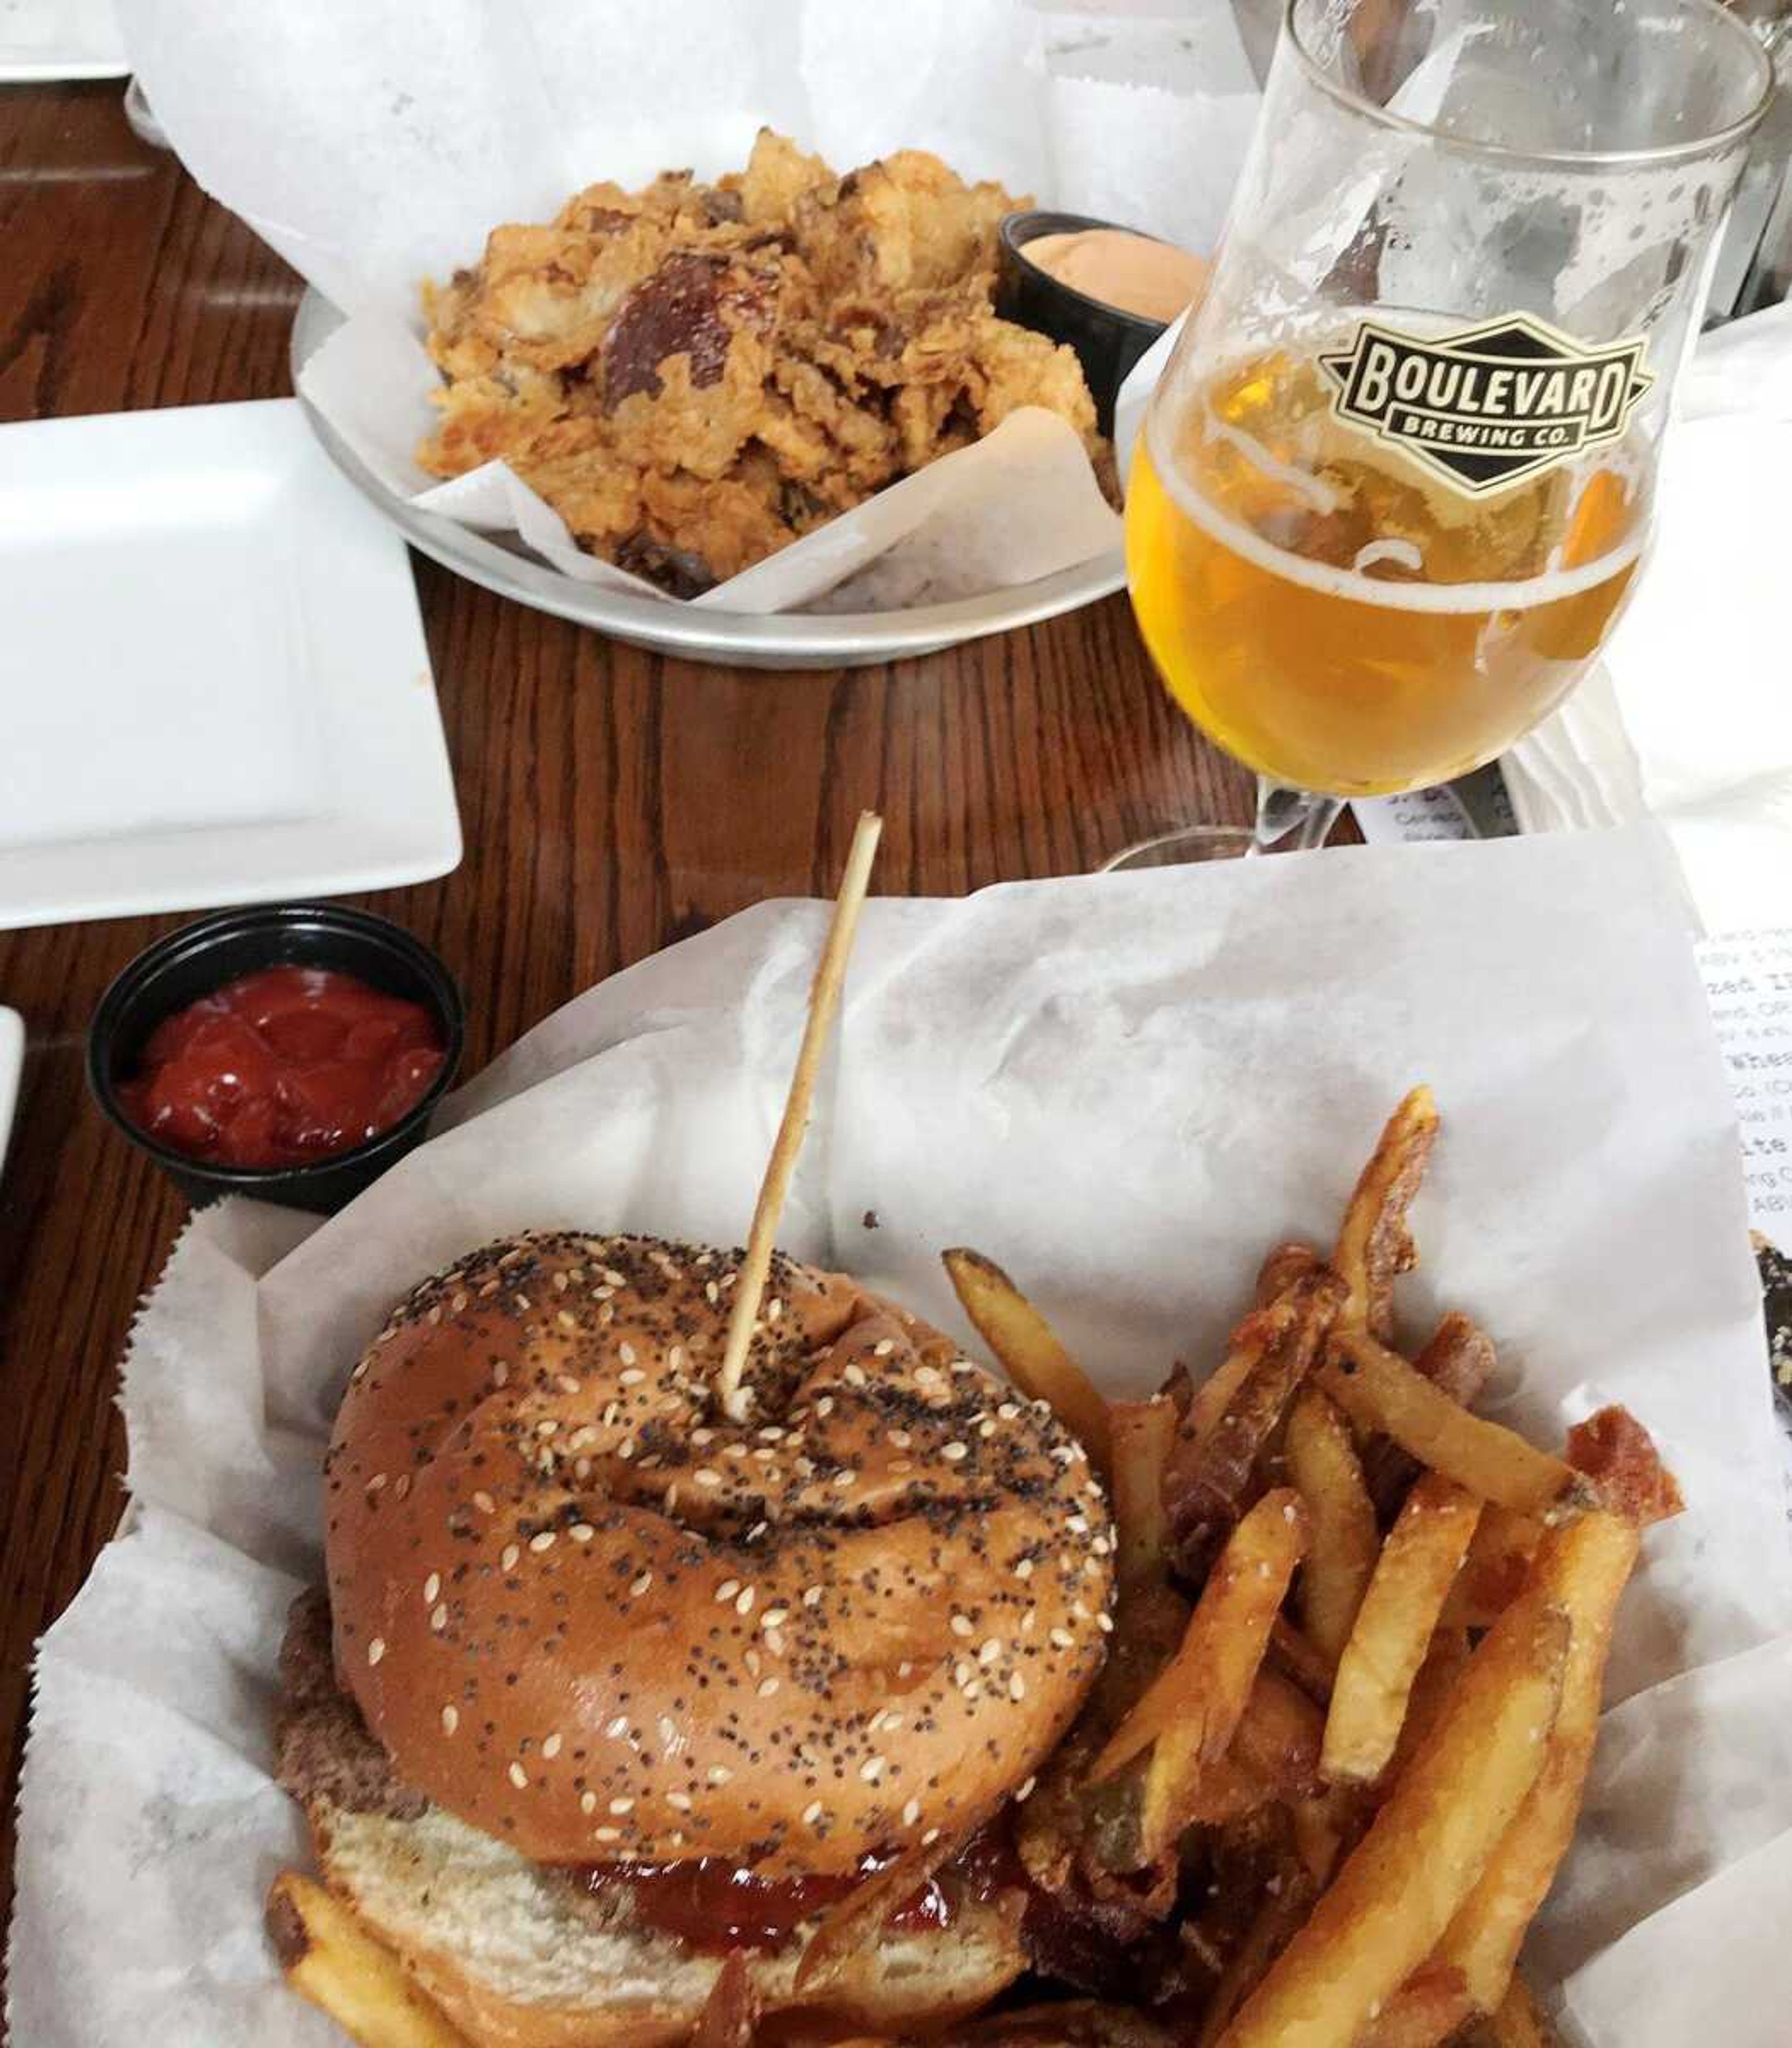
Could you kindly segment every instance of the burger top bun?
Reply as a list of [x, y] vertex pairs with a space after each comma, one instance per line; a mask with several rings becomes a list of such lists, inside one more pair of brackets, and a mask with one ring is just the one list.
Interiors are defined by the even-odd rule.
[[1051, 1414], [959, 1356], [948, 1339], [848, 1280], [776, 1259], [747, 1363], [750, 1420], [728, 1423], [713, 1394], [736, 1267], [731, 1255], [644, 1238], [533, 1235], [485, 1247], [410, 1295], [351, 1374], [326, 1464], [328, 1569], [339, 1674], [402, 1778], [444, 1808], [539, 1862], [576, 1864], [721, 1857], [770, 1877], [851, 1874], [867, 1855], [925, 1849], [964, 1833], [1050, 1753], [1101, 1663], [1112, 1587], [1112, 1533], [1104, 1497], [1081, 1449]]

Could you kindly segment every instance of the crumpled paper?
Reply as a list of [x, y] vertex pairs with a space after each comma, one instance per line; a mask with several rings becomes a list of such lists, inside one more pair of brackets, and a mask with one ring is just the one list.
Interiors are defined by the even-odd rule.
[[[868, 907], [782, 1236], [793, 1252], [843, 1265], [962, 1332], [937, 1254], [969, 1242], [1008, 1266], [1107, 1387], [1144, 1391], [1178, 1357], [1209, 1366], [1267, 1245], [1290, 1234], [1325, 1238], [1386, 1111], [1416, 1077], [1436, 1085], [1445, 1127], [1414, 1224], [1424, 1263], [1402, 1286], [1412, 1332], [1448, 1303], [1474, 1312], [1501, 1346], [1493, 1411], [1548, 1440], [1597, 1402], [1622, 1398], [1647, 1420], [1685, 1484], [1692, 1511], [1652, 1534], [1623, 1616], [1586, 1825], [1535, 1950], [1592, 2048], [1781, 2048], [1791, 1974], [1781, 1910], [1792, 1875], [1792, 1587], [1732, 1114], [1665, 846], [1647, 830], [1436, 848], [1426, 861], [1376, 848], [991, 889], [960, 902], [874, 899]], [[315, 2048], [335, 2036], [280, 1985], [258, 1921], [266, 1885], [303, 1848], [295, 1814], [268, 1778], [276, 1644], [293, 1585], [319, 1572], [319, 1459], [349, 1366], [405, 1288], [483, 1239], [526, 1227], [631, 1228], [731, 1243], [743, 1237], [790, 1069], [826, 906], [766, 905], [617, 976], [548, 1018], [452, 1100], [438, 1135], [330, 1222], [234, 1201], [195, 1218], [133, 1332], [122, 1394], [138, 1516], [42, 1645], [22, 1809], [10, 1983], [13, 2038], [33, 2048]]]
[[[676, 603], [652, 585], [581, 553], [558, 516], [502, 463], [442, 484], [414, 464], [439, 377], [420, 345], [419, 282], [475, 260], [499, 221], [546, 219], [572, 191], [599, 176], [635, 184], [677, 163], [712, 176], [744, 162], [758, 126], [770, 122], [844, 169], [903, 145], [933, 149], [962, 173], [1211, 250], [1247, 145], [1259, 97], [1228, 0], [1030, 5], [1021, 0], [678, 0], [512, 1], [444, 0], [425, 10], [384, 0], [277, 0], [248, 10], [192, 0], [118, 0], [135, 69], [172, 143], [196, 177], [351, 317], [304, 365], [300, 390], [386, 486], [417, 506], [481, 529], [514, 533], [570, 577]], [[762, 614], [810, 607], [832, 592], [828, 610], [893, 610], [1028, 582], [1116, 550], [1119, 530], [1069, 427], [1041, 413], [950, 460], [925, 490], [912, 478], [692, 602], [709, 609]], [[952, 526], [952, 505], [976, 492], [976, 509]]]

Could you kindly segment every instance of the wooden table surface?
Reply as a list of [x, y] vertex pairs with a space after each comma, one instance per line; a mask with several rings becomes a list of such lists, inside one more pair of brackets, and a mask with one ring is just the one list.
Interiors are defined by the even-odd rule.
[[[1123, 600], [915, 662], [789, 675], [693, 665], [633, 650], [501, 599], [413, 557], [460, 805], [467, 854], [448, 878], [366, 899], [440, 951], [469, 995], [468, 1072], [574, 993], [654, 950], [768, 896], [831, 893], [856, 812], [874, 805], [887, 819], [876, 885], [880, 892], [954, 894], [1002, 880], [1086, 870], [1131, 841], [1184, 821], [1243, 822], [1251, 806], [1247, 776], [1200, 740], [1157, 687]], [[158, 1274], [185, 1209], [165, 1180], [103, 1124], [82, 1082], [83, 1032], [110, 977], [178, 917], [0, 932], [0, 1002], [23, 1013], [29, 1048], [0, 1204], [0, 1922], [10, 1908], [14, 1787], [23, 1749], [32, 1644], [72, 1596], [121, 1513], [124, 1441], [114, 1402], [116, 1369], [135, 1309]], [[287, 395], [289, 330], [301, 285], [285, 265], [163, 154], [132, 136], [117, 83], [0, 91], [0, 421]], [[6, 688], [56, 687], [55, 677], [9, 677]]]

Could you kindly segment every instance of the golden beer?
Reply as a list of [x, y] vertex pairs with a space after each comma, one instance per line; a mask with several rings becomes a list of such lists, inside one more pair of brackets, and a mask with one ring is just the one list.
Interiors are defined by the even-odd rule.
[[1620, 444], [1603, 452], [1599, 467], [1553, 468], [1482, 498], [1456, 491], [1338, 418], [1317, 357], [1272, 352], [1220, 372], [1173, 409], [1160, 401], [1136, 451], [1127, 504], [1127, 551], [1133, 603], [1147, 645], [1171, 692], [1212, 739], [1258, 771], [1286, 784], [1343, 795], [1398, 792], [1444, 782], [1495, 756], [1555, 707], [1599, 650], [1631, 584], [1648, 524], [1639, 470]]

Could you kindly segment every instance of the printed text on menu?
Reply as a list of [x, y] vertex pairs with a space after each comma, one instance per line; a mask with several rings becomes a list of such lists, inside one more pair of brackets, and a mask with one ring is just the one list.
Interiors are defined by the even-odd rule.
[[1706, 942], [1697, 949], [1714, 1022], [1735, 1096], [1751, 1219], [1758, 1228], [1783, 1245], [1792, 1232], [1786, 1220], [1792, 1216], [1792, 929], [1724, 935]]

